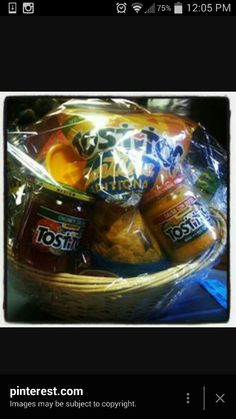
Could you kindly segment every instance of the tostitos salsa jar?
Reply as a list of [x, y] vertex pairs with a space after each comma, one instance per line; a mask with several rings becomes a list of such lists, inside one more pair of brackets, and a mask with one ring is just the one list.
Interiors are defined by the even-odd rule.
[[89, 208], [94, 199], [87, 194], [68, 187], [58, 187], [55, 185], [47, 183], [40, 183], [36, 189], [31, 195], [28, 202], [17, 234], [13, 246], [13, 252], [16, 259], [38, 269], [54, 273], [65, 272], [77, 273], [81, 269], [90, 267], [90, 254], [88, 246], [90, 223]]
[[197, 198], [191, 187], [183, 182], [183, 176], [179, 175], [171, 178], [162, 186], [153, 188], [144, 196], [142, 208], [143, 215], [153, 233], [170, 259], [176, 262], [184, 262], [197, 256], [209, 248], [217, 238], [217, 232], [209, 212], [204, 203]]

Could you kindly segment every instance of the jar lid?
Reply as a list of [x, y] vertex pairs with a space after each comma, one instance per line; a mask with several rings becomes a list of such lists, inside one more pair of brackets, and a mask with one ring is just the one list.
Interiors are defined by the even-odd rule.
[[183, 174], [179, 174], [175, 176], [170, 176], [167, 181], [160, 185], [157, 184], [144, 195], [142, 202], [144, 205], [156, 198], [160, 197], [167, 192], [167, 191], [183, 182], [184, 178]]
[[70, 198], [74, 198], [80, 200], [88, 202], [94, 202], [95, 200], [92, 196], [87, 193], [86, 192], [75, 189], [67, 185], [62, 184], [58, 185], [42, 181], [38, 181], [38, 183], [42, 185], [42, 187], [46, 189], [57, 193], [66, 196]]

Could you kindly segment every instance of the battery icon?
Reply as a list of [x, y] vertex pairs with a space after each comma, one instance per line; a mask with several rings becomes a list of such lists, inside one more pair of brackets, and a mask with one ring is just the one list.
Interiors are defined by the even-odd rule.
[[178, 2], [174, 4], [174, 14], [182, 14], [183, 12], [183, 7], [182, 3]]

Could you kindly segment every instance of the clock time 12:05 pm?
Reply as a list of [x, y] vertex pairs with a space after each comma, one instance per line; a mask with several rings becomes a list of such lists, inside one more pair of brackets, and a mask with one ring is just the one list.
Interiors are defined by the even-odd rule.
[[231, 3], [202, 3], [200, 4], [194, 3], [190, 4], [187, 4], [187, 6], [188, 12], [195, 13], [217, 13], [221, 14], [226, 13], [230, 13], [231, 11]]

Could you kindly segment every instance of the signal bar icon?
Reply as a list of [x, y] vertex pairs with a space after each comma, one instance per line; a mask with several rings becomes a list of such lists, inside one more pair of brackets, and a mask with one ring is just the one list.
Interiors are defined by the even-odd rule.
[[146, 10], [145, 13], [146, 14], [155, 14], [155, 3], [154, 3], [149, 7], [150, 8]]
[[131, 5], [135, 12], [138, 13], [139, 13], [140, 9], [141, 10], [143, 6], [143, 4], [139, 3], [134, 3]]

